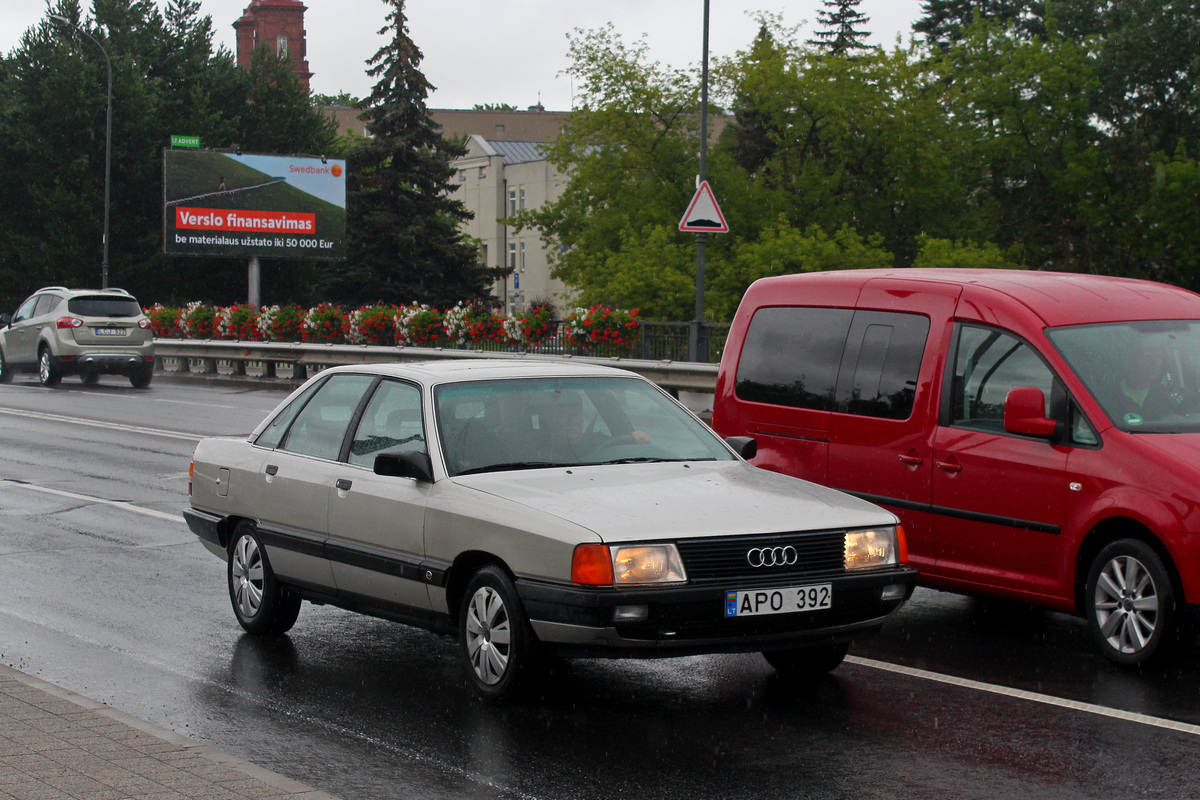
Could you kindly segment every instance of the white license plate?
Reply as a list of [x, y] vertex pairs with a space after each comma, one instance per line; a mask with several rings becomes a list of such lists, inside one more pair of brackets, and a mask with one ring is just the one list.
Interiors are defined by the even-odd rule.
[[123, 328], [95, 328], [94, 331], [97, 336], [122, 336], [126, 335], [126, 330]]
[[726, 593], [725, 617], [739, 617], [824, 610], [831, 608], [832, 598], [832, 584], [820, 584], [806, 586], [739, 591], [731, 590]]

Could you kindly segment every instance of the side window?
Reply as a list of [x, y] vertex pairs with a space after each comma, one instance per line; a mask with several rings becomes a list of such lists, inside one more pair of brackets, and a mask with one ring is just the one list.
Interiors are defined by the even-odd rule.
[[907, 419], [912, 411], [919, 372], [929, 330], [929, 320], [922, 315], [873, 311], [860, 311], [855, 313], [849, 336], [847, 356], [838, 396], [840, 410], [852, 414], [891, 419]]
[[33, 315], [33, 311], [39, 296], [36, 295], [27, 299], [19, 308], [12, 318], [11, 323], [14, 324], [27, 320]]
[[42, 316], [51, 313], [61, 300], [58, 296], [50, 294], [45, 294], [40, 296], [31, 316]]
[[350, 422], [367, 389], [375, 379], [371, 375], [334, 375], [321, 386], [299, 413], [290, 427], [281, 446], [283, 450], [330, 460], [337, 460]]
[[964, 325], [959, 328], [956, 360], [951, 389], [951, 425], [996, 432], [1003, 432], [1003, 406], [1008, 393], [1012, 388], [1032, 386], [1041, 389], [1049, 404], [1055, 377], [1031, 346], [1011, 335], [997, 330]]
[[846, 309], [793, 307], [761, 308], [755, 315], [748, 329], [737, 372], [736, 393], [743, 400], [822, 410], [835, 410], [838, 372], [853, 312]]
[[422, 415], [420, 390], [415, 386], [395, 381], [383, 381], [377, 388], [367, 405], [354, 436], [349, 455], [349, 463], [370, 467], [374, 465], [375, 455], [382, 452], [399, 452], [406, 451], [427, 452]]
[[260, 446], [273, 449], [278, 447], [293, 420], [320, 386], [315, 384], [306, 391], [297, 397], [276, 415], [266, 428], [259, 435], [254, 443]]

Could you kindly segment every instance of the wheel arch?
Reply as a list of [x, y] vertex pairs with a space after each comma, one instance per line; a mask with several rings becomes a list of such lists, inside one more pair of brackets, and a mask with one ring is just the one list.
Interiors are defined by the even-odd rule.
[[469, 550], [461, 553], [456, 557], [447, 573], [445, 586], [447, 606], [452, 620], [458, 620], [463, 600], [463, 595], [472, 576], [480, 569], [486, 566], [495, 566], [507, 574], [509, 579], [515, 583], [516, 578], [513, 572], [499, 556], [485, 551]]
[[1075, 558], [1074, 595], [1077, 613], [1085, 615], [1085, 592], [1089, 569], [1096, 556], [1108, 545], [1120, 539], [1136, 539], [1151, 547], [1162, 561], [1168, 572], [1177, 598], [1183, 598], [1182, 579], [1170, 551], [1154, 532], [1143, 523], [1129, 517], [1115, 516], [1101, 521], [1092, 528], [1082, 542]]

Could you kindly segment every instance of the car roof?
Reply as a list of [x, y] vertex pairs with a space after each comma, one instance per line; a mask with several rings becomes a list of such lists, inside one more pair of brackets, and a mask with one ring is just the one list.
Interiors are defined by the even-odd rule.
[[927, 283], [962, 287], [964, 300], [972, 296], [990, 296], [995, 299], [1006, 298], [1026, 307], [1050, 326], [1151, 319], [1200, 319], [1200, 295], [1181, 288], [1151, 281], [1111, 276], [1025, 270], [909, 268], [896, 269], [846, 270], [783, 276], [763, 279], [764, 289], [796, 289], [817, 284], [863, 286], [872, 281]]
[[631, 371], [602, 365], [574, 362], [558, 362], [546, 360], [468, 358], [403, 362], [392, 362], [336, 367], [323, 372], [364, 372], [389, 376], [416, 379], [426, 383], [443, 383], [482, 380], [546, 377], [608, 377], [641, 378]]

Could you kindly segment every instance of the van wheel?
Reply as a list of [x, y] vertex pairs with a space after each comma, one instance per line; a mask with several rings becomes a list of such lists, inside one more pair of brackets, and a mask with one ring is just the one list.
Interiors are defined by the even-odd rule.
[[1189, 631], [1181, 616], [1175, 596], [1175, 587], [1161, 558], [1147, 543], [1136, 539], [1122, 539], [1109, 544], [1095, 557], [1089, 570], [1085, 591], [1086, 615], [1092, 637], [1106, 657], [1116, 664], [1127, 667], [1154, 666], [1168, 660], [1187, 640]]
[[764, 651], [763, 656], [771, 666], [775, 668], [781, 678], [789, 680], [815, 679], [837, 668], [843, 661], [848, 651], [848, 643], [803, 647], [785, 650]]
[[470, 681], [477, 694], [486, 702], [504, 703], [519, 694], [534, 660], [535, 637], [523, 611], [513, 583], [506, 573], [496, 565], [487, 565], [477, 571], [467, 585], [459, 615], [460, 652]]
[[249, 633], [259, 635], [272, 635], [284, 633], [294, 625], [302, 603], [301, 598], [285, 591], [274, 574], [253, 523], [242, 521], [235, 529], [228, 560], [227, 573], [230, 598], [239, 623]]
[[48, 347], [43, 346], [39, 352], [39, 378], [43, 386], [51, 387], [55, 386], [61, 381], [62, 375], [61, 370], [57, 364]]

